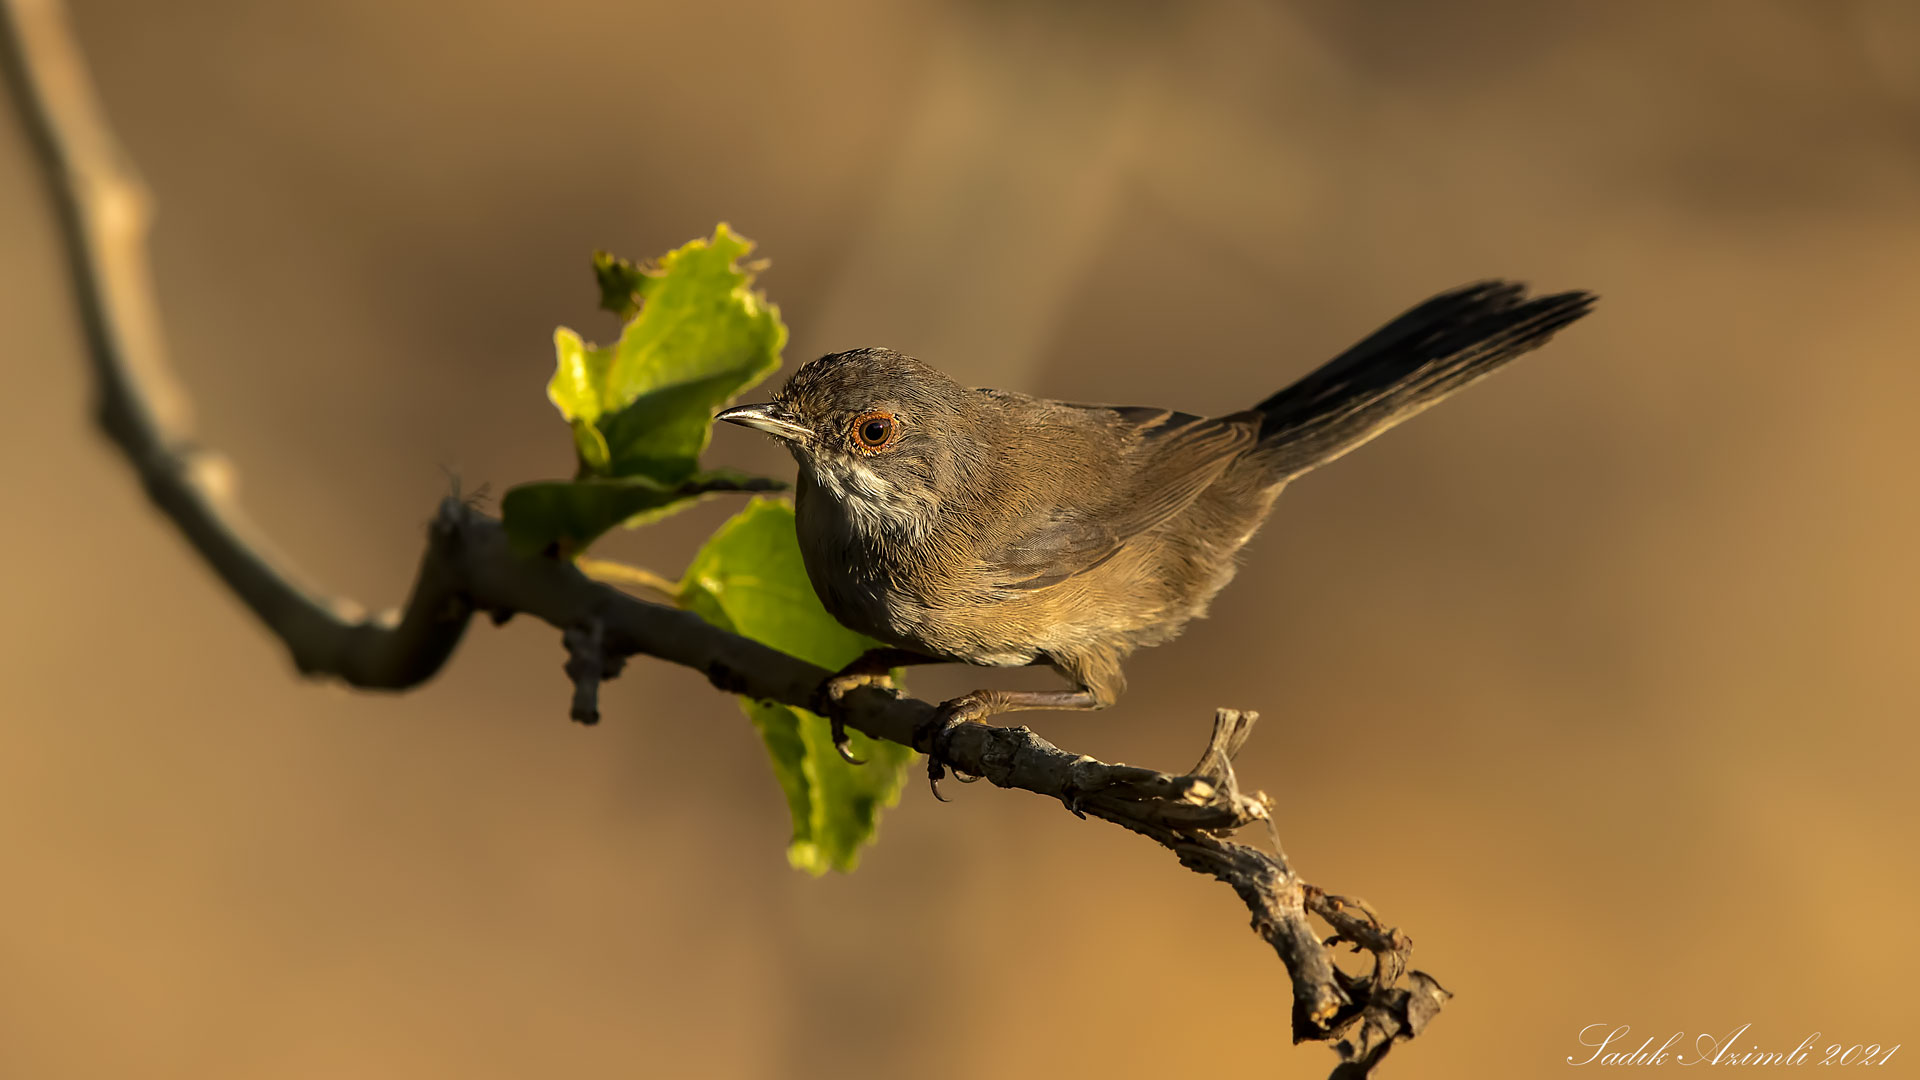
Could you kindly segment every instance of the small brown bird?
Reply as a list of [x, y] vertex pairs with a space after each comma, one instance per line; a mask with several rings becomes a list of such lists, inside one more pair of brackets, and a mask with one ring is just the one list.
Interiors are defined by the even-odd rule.
[[[886, 682], [889, 669], [914, 663], [959, 662], [985, 666], [1051, 665], [1073, 689], [1049, 691], [977, 690], [942, 704], [939, 725], [1023, 709], [1102, 709], [1125, 688], [1120, 664], [1133, 650], [1173, 638], [1235, 574], [1236, 559], [1288, 481], [1349, 451], [1541, 343], [1589, 311], [1595, 297], [1576, 291], [1527, 300], [1520, 285], [1491, 281], [1454, 290], [1415, 307], [1317, 370], [1244, 412], [1211, 419], [1161, 408], [1070, 404], [988, 389], [967, 389], [919, 360], [877, 347], [832, 354], [803, 365], [771, 402], [727, 409], [717, 418], [763, 431], [783, 441], [798, 461], [797, 530], [807, 572], [824, 605], [841, 622], [890, 646], [861, 657], [823, 685], [823, 706], [835, 719], [835, 742], [847, 753], [836, 703], [852, 687]], [[930, 769], [940, 776], [937, 731]]]

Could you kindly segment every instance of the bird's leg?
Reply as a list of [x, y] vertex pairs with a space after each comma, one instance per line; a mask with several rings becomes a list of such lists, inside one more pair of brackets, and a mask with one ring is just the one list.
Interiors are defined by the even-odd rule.
[[864, 764], [864, 761], [853, 756], [845, 727], [841, 702], [847, 693], [859, 687], [870, 686], [889, 691], [893, 690], [892, 669], [899, 667], [949, 662], [942, 659], [903, 649], [883, 647], [867, 651], [821, 683], [814, 694], [813, 711], [829, 718], [833, 745], [842, 758], [850, 764]]
[[[943, 703], [932, 717], [917, 729], [914, 736], [916, 748], [924, 744], [928, 758], [928, 773], [934, 796], [944, 802], [937, 785], [951, 767], [946, 761], [946, 744], [959, 724], [976, 721], [1004, 712], [1035, 710], [1079, 711], [1103, 709], [1114, 699], [1091, 688], [1082, 687], [1074, 690], [1037, 691], [976, 690]], [[979, 778], [964, 777], [955, 770], [955, 775], [967, 783]]]

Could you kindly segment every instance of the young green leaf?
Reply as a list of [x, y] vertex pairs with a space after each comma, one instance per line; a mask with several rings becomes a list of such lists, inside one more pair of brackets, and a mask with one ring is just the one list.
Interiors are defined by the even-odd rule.
[[697, 461], [710, 439], [713, 413], [776, 369], [787, 334], [776, 307], [753, 287], [753, 273], [738, 264], [754, 245], [721, 224], [711, 240], [695, 240], [645, 267], [599, 252], [593, 262], [604, 305], [627, 319], [620, 338], [611, 345], [592, 345], [564, 326], [555, 333], [556, 366], [547, 394], [571, 426], [577, 461], [576, 479], [516, 487], [502, 501], [508, 533], [520, 550], [579, 550], [616, 524], [634, 525], [676, 511], [700, 495], [723, 490], [771, 490], [779, 485], [731, 474], [700, 472]]
[[711, 417], [718, 408], [777, 369], [787, 333], [775, 307], [752, 287], [753, 274], [737, 264], [753, 247], [722, 223], [711, 240], [696, 240], [660, 258], [657, 269], [640, 270], [629, 264], [600, 272], [603, 293], [610, 273], [641, 303], [615, 344], [591, 346], [567, 328], [556, 333], [557, 366], [549, 387], [549, 398], [570, 422], [583, 421], [597, 428], [605, 440], [607, 458], [583, 451], [580, 464], [589, 475], [643, 476], [671, 485], [691, 474], [710, 437]]
[[643, 268], [628, 260], [604, 251], [595, 251], [592, 264], [601, 290], [601, 308], [619, 316], [623, 320], [631, 319], [637, 312], [647, 283], [651, 280]]
[[[833, 671], [879, 644], [842, 626], [825, 611], [806, 576], [797, 542], [791, 505], [783, 500], [756, 498], [712, 535], [694, 560], [680, 585], [680, 605], [717, 624]], [[787, 854], [792, 865], [818, 875], [830, 868], [850, 872], [857, 864], [860, 849], [873, 840], [880, 811], [898, 801], [906, 767], [914, 757], [912, 749], [850, 731], [855, 754], [867, 764], [850, 766], [835, 752], [826, 720], [806, 710], [743, 698], [743, 707], [762, 736], [790, 808], [794, 830]]]

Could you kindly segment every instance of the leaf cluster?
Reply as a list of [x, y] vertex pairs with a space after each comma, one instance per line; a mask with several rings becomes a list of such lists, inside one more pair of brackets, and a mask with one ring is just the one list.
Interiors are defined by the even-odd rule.
[[[621, 335], [611, 344], [593, 345], [565, 326], [555, 332], [556, 368], [546, 392], [571, 429], [576, 461], [574, 478], [519, 484], [502, 499], [505, 528], [522, 555], [579, 558], [596, 539], [616, 526], [638, 527], [720, 492], [769, 492], [785, 486], [767, 478], [701, 467], [715, 412], [777, 370], [788, 334], [777, 309], [754, 286], [756, 266], [742, 264], [754, 245], [722, 224], [710, 239], [697, 239], [644, 266], [601, 252], [593, 260], [603, 306], [623, 319]], [[878, 644], [842, 626], [824, 610], [806, 575], [797, 544], [792, 507], [785, 499], [757, 497], [710, 536], [670, 594], [674, 602], [719, 626], [834, 670]], [[874, 838], [880, 811], [896, 802], [913, 750], [852, 733], [863, 766], [850, 766], [835, 752], [826, 720], [806, 710], [743, 698], [742, 707], [764, 741], [794, 822], [788, 861], [814, 874], [854, 868], [860, 849]]]

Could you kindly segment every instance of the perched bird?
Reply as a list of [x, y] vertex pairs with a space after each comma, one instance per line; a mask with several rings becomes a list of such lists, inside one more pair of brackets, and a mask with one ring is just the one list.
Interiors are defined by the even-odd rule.
[[[840, 622], [889, 646], [864, 655], [824, 684], [822, 705], [835, 719], [835, 742], [847, 753], [837, 702], [852, 687], [885, 682], [892, 667], [952, 661], [992, 667], [1050, 664], [1072, 689], [1041, 691], [980, 689], [942, 704], [939, 725], [1025, 709], [1100, 709], [1113, 703], [1125, 687], [1121, 663], [1135, 649], [1174, 638], [1234, 575], [1237, 557], [1290, 480], [1335, 459], [1532, 348], [1589, 311], [1594, 296], [1575, 291], [1527, 300], [1520, 285], [1490, 281], [1447, 292], [1415, 307], [1307, 376], [1245, 411], [1212, 419], [1162, 408], [1074, 404], [961, 385], [921, 361], [886, 349], [865, 348], [824, 356], [801, 367], [770, 402], [725, 409], [717, 418], [766, 432], [785, 444], [798, 462], [797, 532], [808, 575], [823, 604]], [[938, 731], [921, 735], [934, 747], [931, 774], [941, 774]]]

